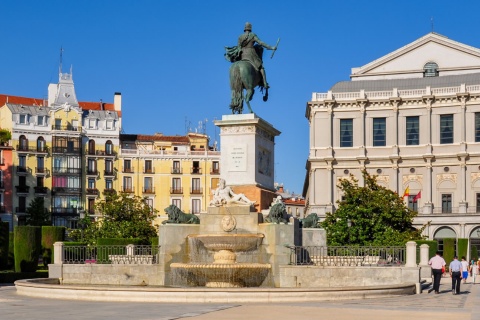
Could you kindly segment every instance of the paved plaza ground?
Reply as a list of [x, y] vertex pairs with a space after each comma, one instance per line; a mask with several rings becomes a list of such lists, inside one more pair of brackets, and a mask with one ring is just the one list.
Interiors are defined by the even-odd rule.
[[434, 320], [469, 319], [480, 319], [480, 285], [462, 284], [461, 295], [452, 295], [450, 278], [442, 278], [441, 294], [426, 294], [376, 299], [330, 301], [314, 303], [254, 304], [181, 304], [91, 302], [83, 301], [42, 299], [26, 297], [17, 295], [14, 286], [0, 286], [0, 320], [59, 319], [122, 319], [136, 320], [140, 319], [171, 320], [176, 319], [199, 320], [215, 320], [260, 319], [264, 320], [295, 319], [347, 319], [351, 320], [394, 319], [430, 319]]

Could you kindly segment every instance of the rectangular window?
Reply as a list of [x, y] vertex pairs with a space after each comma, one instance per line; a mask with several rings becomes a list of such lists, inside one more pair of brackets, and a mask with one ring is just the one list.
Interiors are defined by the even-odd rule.
[[475, 142], [480, 142], [480, 112], [476, 112], [475, 115]]
[[181, 190], [181, 179], [179, 178], [173, 178], [172, 181], [172, 189], [175, 190], [179, 190], [177, 191]]
[[173, 164], [172, 173], [181, 173], [180, 161], [173, 161]]
[[96, 160], [94, 159], [88, 159], [88, 164], [87, 173], [90, 174], [96, 174], [97, 169], [96, 168]]
[[88, 122], [88, 128], [91, 129], [96, 129], [96, 119], [90, 119]]
[[89, 178], [88, 181], [88, 188], [91, 189], [95, 189], [95, 179], [93, 178]]
[[132, 172], [131, 164], [131, 160], [127, 159], [125, 159], [124, 162], [124, 172]]
[[108, 174], [112, 174], [113, 172], [113, 164], [112, 160], [105, 160], [105, 172]]
[[105, 183], [106, 189], [111, 190], [113, 189], [113, 180], [111, 179], [105, 179]]
[[213, 161], [212, 164], [212, 173], [217, 174], [220, 172], [219, 166], [219, 162], [217, 161]]
[[38, 115], [37, 118], [37, 125], [42, 126], [46, 125], [45, 124], [45, 116], [42, 116]]
[[191, 213], [195, 214], [199, 214], [201, 209], [200, 208], [201, 203], [200, 199], [192, 199], [192, 206]]
[[54, 127], [56, 127], [53, 129], [57, 130], [61, 130], [61, 126], [62, 120], [60, 119], [55, 119], [55, 123]]
[[453, 129], [454, 131], [453, 122], [453, 114], [448, 114], [446, 115], [440, 115], [440, 144], [449, 144], [453, 143]]
[[386, 118], [373, 118], [373, 146], [386, 146]]
[[180, 210], [181, 208], [181, 199], [172, 199], [172, 204], [179, 208]]
[[211, 186], [210, 186], [212, 190], [215, 189], [219, 188], [218, 187], [219, 182], [219, 178], [212, 178], [211, 181]]
[[151, 198], [145, 198], [145, 202], [152, 210], [153, 212], [153, 204], [154, 206], [153, 199]]
[[106, 130], [113, 130], [113, 121], [111, 120], [106, 120]]
[[416, 195], [409, 195], [408, 198], [408, 208], [412, 210], [413, 211], [418, 212], [418, 199], [417, 201], [413, 201]]
[[452, 213], [452, 195], [450, 194], [442, 194], [442, 213]]
[[406, 145], [419, 145], [419, 116], [409, 116], [407, 117], [406, 118]]
[[151, 177], [145, 177], [144, 180], [144, 191], [147, 192], [152, 192], [153, 190], [153, 182]]
[[44, 187], [44, 177], [37, 177], [37, 187]]
[[26, 156], [19, 156], [19, 167], [26, 169]]
[[145, 160], [145, 173], [153, 173], [152, 160]]
[[353, 145], [353, 119], [340, 119], [340, 147], [352, 147]]
[[480, 193], [476, 193], [476, 213], [480, 213]]
[[192, 178], [192, 188], [191, 192], [194, 193], [201, 193], [200, 180], [200, 178]]
[[22, 124], [28, 124], [28, 115], [24, 114], [20, 114], [19, 117], [19, 123]]
[[123, 191], [126, 192], [131, 192], [133, 191], [132, 182], [132, 178], [130, 177], [123, 177]]

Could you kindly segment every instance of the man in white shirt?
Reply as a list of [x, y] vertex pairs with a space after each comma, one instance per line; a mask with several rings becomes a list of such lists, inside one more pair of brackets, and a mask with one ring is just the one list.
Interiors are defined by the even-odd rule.
[[433, 288], [435, 292], [435, 294], [439, 294], [439, 289], [441, 277], [443, 272], [442, 270], [443, 268], [446, 264], [445, 260], [441, 256], [439, 251], [437, 251], [435, 256], [430, 259], [429, 262], [429, 266], [430, 264], [432, 268], [433, 280]]

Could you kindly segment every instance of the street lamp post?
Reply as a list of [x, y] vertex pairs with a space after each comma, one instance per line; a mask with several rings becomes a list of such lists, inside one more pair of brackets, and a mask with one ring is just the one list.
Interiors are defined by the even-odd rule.
[[350, 236], [351, 220], [349, 219], [348, 218], [347, 223], [348, 231], [347, 229], [348, 235], [348, 243], [350, 246]]
[[83, 243], [84, 237], [84, 232], [85, 224], [83, 219], [85, 218], [85, 211], [81, 208], [80, 207], [78, 211], [79, 213], [79, 219], [80, 217], [79, 223], [78, 223], [81, 230], [81, 239]]

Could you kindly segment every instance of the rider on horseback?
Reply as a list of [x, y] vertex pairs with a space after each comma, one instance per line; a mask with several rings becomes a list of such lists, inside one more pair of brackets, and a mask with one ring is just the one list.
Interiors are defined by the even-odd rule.
[[244, 32], [239, 38], [237, 47], [233, 47], [227, 48], [226, 59], [232, 62], [242, 60], [248, 61], [253, 65], [256, 70], [260, 72], [263, 78], [263, 87], [267, 89], [269, 88], [266, 78], [265, 70], [263, 66], [263, 62], [261, 58], [257, 52], [255, 48], [256, 44], [270, 50], [277, 50], [276, 46], [274, 47], [268, 45], [260, 40], [256, 34], [252, 32], [252, 25], [248, 21], [245, 25]]

